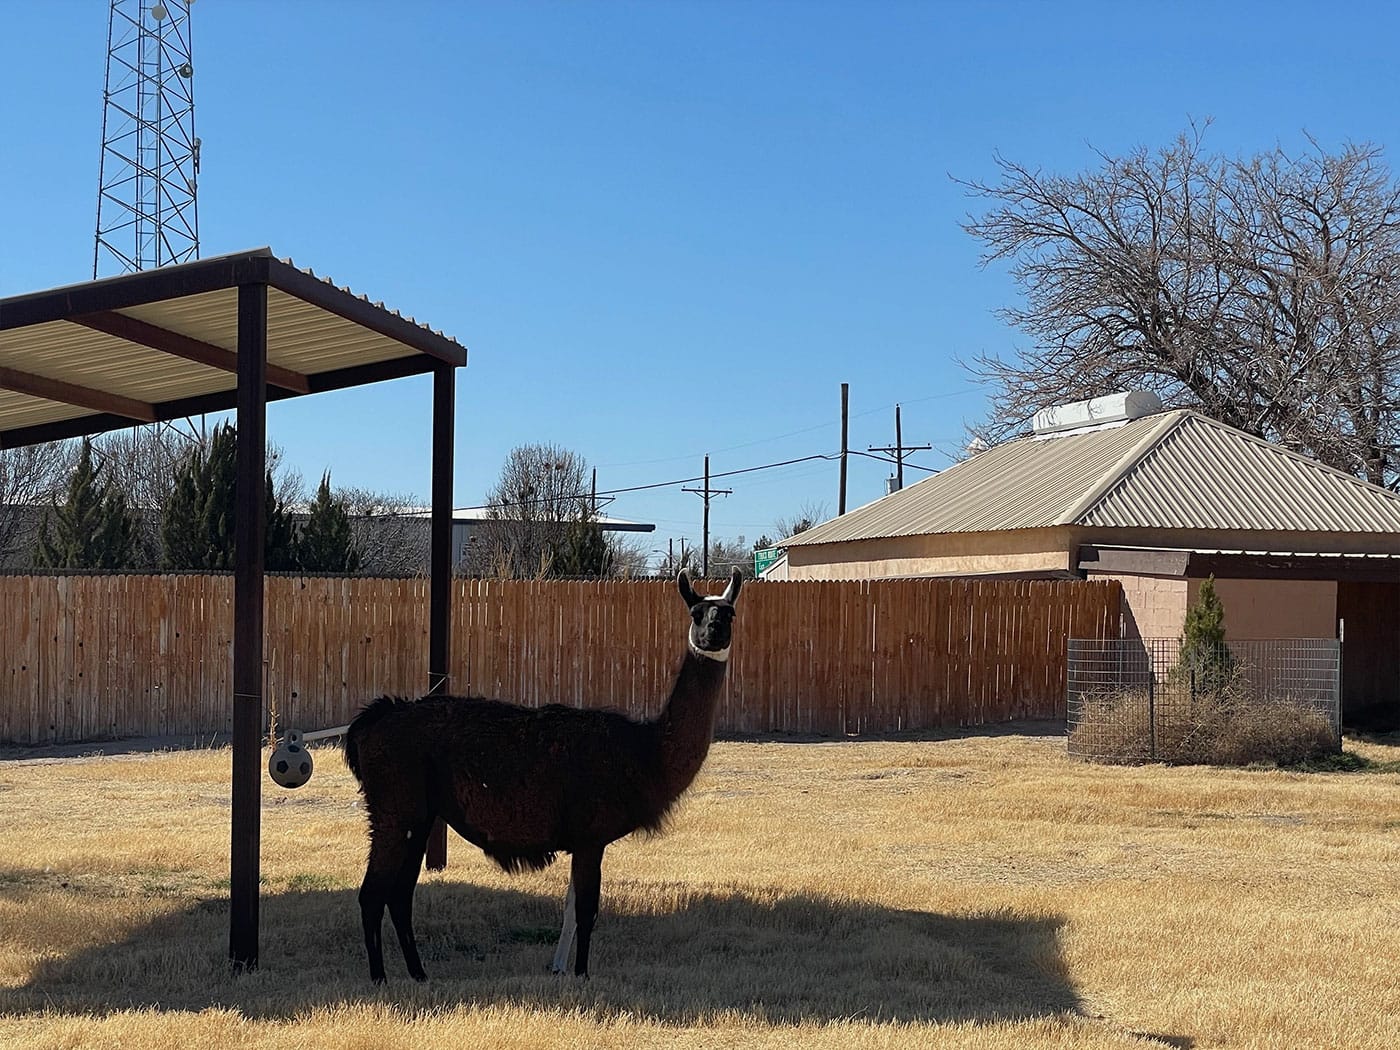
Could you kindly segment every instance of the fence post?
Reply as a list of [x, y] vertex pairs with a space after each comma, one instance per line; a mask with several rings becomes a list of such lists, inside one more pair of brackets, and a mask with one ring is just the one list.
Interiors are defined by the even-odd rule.
[[1157, 759], [1155, 715], [1155, 683], [1156, 677], [1155, 668], [1149, 663], [1147, 680], [1148, 695], [1149, 747], [1149, 758], [1154, 761]]
[[1343, 751], [1342, 740], [1342, 710], [1343, 698], [1342, 694], [1345, 629], [1345, 620], [1339, 622], [1339, 636], [1335, 643], [1335, 656], [1332, 689], [1333, 702], [1332, 706], [1334, 735], [1336, 742], [1336, 750], [1339, 754]]

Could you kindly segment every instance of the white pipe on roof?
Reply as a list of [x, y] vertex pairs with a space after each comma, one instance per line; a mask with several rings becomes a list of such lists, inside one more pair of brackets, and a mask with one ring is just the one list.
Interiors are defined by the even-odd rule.
[[1161, 412], [1163, 406], [1158, 396], [1150, 392], [1132, 391], [1105, 396], [1040, 410], [1035, 414], [1033, 425], [1035, 434], [1042, 436], [1072, 430], [1081, 430], [1103, 425], [1126, 422]]

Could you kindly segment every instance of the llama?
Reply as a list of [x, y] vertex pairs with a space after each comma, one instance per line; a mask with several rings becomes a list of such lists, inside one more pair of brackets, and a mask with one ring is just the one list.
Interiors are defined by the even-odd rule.
[[410, 701], [385, 697], [371, 701], [350, 724], [345, 743], [346, 762], [360, 783], [369, 820], [370, 854], [359, 898], [371, 979], [385, 981], [381, 929], [386, 904], [411, 977], [426, 980], [412, 929], [412, 901], [430, 829], [438, 817], [508, 872], [546, 868], [561, 851], [572, 855], [564, 924], [551, 968], [562, 973], [576, 936], [575, 975], [587, 977], [591, 939], [600, 897], [602, 859], [606, 846], [634, 831], [659, 832], [674, 804], [698, 774], [709, 748], [729, 651], [741, 575], [736, 568], [722, 596], [697, 596], [683, 569], [675, 581], [690, 613], [687, 649], [669, 697], [658, 719], [638, 723], [617, 712], [552, 705], [533, 709], [493, 700], [432, 696]]

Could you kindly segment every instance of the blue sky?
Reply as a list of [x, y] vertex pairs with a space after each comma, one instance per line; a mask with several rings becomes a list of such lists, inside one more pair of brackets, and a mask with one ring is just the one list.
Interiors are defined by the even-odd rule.
[[[950, 463], [986, 402], [954, 358], [982, 351], [1013, 352], [1023, 339], [994, 313], [1016, 295], [1002, 268], [984, 269], [960, 222], [976, 206], [950, 178], [993, 179], [995, 154], [1064, 173], [1093, 166], [1095, 153], [1166, 144], [1192, 120], [1214, 119], [1206, 145], [1224, 154], [1352, 140], [1392, 147], [1400, 134], [1393, 52], [1400, 16], [1378, 4], [626, 2], [497, 3], [205, 0], [194, 3], [196, 129], [203, 142], [199, 211], [203, 256], [264, 245], [450, 334], [471, 348], [458, 388], [456, 505], [479, 504], [514, 445], [561, 443], [596, 466], [602, 491], [696, 476], [708, 452], [714, 473], [838, 451], [840, 383], [850, 383], [852, 449], [893, 443], [893, 405], [902, 403], [904, 441], [937, 446], [908, 462], [936, 468]], [[0, 4], [0, 296], [90, 278], [107, 20], [102, 0]], [[329, 467], [334, 482], [422, 496], [428, 492], [429, 381], [414, 379], [272, 405], [268, 433], [312, 483]], [[735, 492], [712, 502], [712, 534], [751, 541], [809, 503], [837, 509], [838, 464], [818, 460], [714, 482]], [[619, 496], [607, 513], [657, 523], [653, 546], [700, 535], [701, 499], [674, 486]], [[853, 456], [847, 504], [876, 499], [890, 467]]]

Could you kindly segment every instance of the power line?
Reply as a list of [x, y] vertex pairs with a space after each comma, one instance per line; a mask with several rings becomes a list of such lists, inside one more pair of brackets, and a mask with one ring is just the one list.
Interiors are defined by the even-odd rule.
[[[820, 430], [832, 429], [833, 424], [825, 422], [739, 444], [712, 450], [712, 452], [728, 452]], [[976, 392], [988, 384], [978, 384], [917, 398], [903, 399], [903, 404], [916, 404], [932, 400], [940, 400], [957, 397]], [[600, 464], [600, 469], [606, 469], [690, 460], [701, 453], [696, 453], [627, 462]], [[886, 404], [851, 414], [850, 419], [857, 419], [888, 410], [893, 404]]]
[[[751, 467], [711, 474], [709, 478], [714, 479], [740, 475], [747, 473], [816, 460], [832, 460], [838, 458], [838, 454], [813, 454], [807, 456]], [[629, 487], [602, 490], [599, 494], [616, 494], [681, 485], [705, 480], [704, 475], [676, 480]]]
[[[701, 482], [787, 466], [795, 464], [819, 460], [829, 461], [838, 458], [836, 454], [813, 454], [807, 456], [728, 471], [636, 486], [598, 490], [596, 496], [613, 496], [618, 494], [679, 486], [696, 482]], [[510, 506], [518, 506], [564, 502], [575, 500], [586, 501], [591, 494], [580, 494], [511, 502]], [[502, 504], [484, 504], [453, 508], [457, 511], [491, 509]]]
[[[850, 451], [852, 455], [858, 455], [884, 463], [895, 465], [897, 461], [891, 457], [887, 456], [876, 455], [871, 452], [862, 451], [854, 449]], [[927, 467], [912, 463], [906, 463], [906, 466], [932, 474], [940, 472], [940, 468], [935, 468]]]

